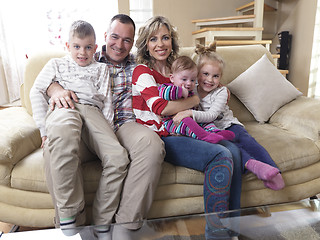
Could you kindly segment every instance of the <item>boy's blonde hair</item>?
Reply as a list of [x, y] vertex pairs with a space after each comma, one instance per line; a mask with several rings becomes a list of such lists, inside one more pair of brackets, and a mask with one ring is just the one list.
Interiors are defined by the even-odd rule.
[[204, 46], [200, 44], [197, 44], [196, 47], [195, 51], [198, 55], [197, 63], [198, 69], [199, 71], [206, 63], [207, 65], [208, 61], [216, 62], [219, 64], [221, 72], [222, 74], [225, 64], [225, 63], [221, 56], [216, 53], [216, 41], [214, 41], [207, 47]]
[[73, 22], [70, 28], [69, 35], [69, 39], [73, 37], [77, 37], [81, 39], [82, 39], [89, 36], [94, 36], [94, 40], [96, 41], [96, 37], [94, 29], [91, 24], [85, 21], [81, 20], [78, 20]]
[[193, 60], [190, 57], [186, 56], [180, 56], [172, 63], [171, 72], [174, 73], [179, 72], [185, 70], [193, 70], [193, 69], [197, 70], [197, 66]]
[[147, 50], [147, 45], [152, 35], [157, 31], [164, 25], [168, 30], [172, 40], [172, 51], [170, 55], [167, 60], [168, 67], [170, 67], [175, 59], [178, 55], [179, 48], [178, 41], [178, 36], [176, 31], [167, 18], [160, 16], [156, 16], [149, 19], [139, 30], [139, 36], [136, 42], [137, 51], [136, 60], [138, 64], [143, 64], [148, 65], [152, 69], [155, 61], [155, 60], [149, 53]]

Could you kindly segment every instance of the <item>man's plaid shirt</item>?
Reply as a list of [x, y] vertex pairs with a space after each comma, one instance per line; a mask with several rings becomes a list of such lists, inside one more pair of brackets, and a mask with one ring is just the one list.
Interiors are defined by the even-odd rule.
[[135, 121], [135, 117], [132, 108], [132, 74], [136, 64], [134, 60], [134, 56], [131, 54], [126, 58], [122, 64], [116, 66], [107, 60], [106, 56], [101, 52], [97, 52], [95, 55], [95, 59], [100, 62], [106, 63], [109, 69], [111, 86], [111, 90], [113, 95], [114, 117], [114, 127], [116, 132], [121, 125], [127, 122], [131, 121]]

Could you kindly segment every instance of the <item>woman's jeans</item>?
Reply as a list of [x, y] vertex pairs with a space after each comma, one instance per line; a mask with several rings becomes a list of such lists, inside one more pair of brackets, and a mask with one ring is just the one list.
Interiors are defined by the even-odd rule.
[[[205, 173], [204, 191], [205, 203], [205, 212], [213, 212], [231, 209], [240, 209], [241, 183], [241, 159], [239, 150], [232, 142], [226, 141], [222, 141], [218, 144], [214, 144], [184, 136], [169, 136], [167, 137], [161, 137], [165, 144], [166, 154], [165, 161], [177, 166], [181, 166], [197, 170]], [[216, 201], [212, 203], [215, 206], [208, 206], [208, 200], [212, 197], [212, 193]], [[227, 206], [219, 206], [214, 203], [219, 200], [220, 197]], [[230, 197], [224, 195], [229, 193], [230, 189]]]
[[[177, 166], [182, 166], [204, 172], [205, 176], [204, 185], [204, 208], [206, 213], [219, 212], [227, 210], [240, 209], [241, 183], [241, 161], [240, 152], [237, 146], [228, 141], [222, 141], [218, 144], [214, 144], [188, 137], [180, 136], [161, 137], [165, 144], [166, 154], [165, 161]], [[220, 222], [220, 217], [234, 217], [240, 214], [231, 212], [227, 215], [206, 214], [206, 226], [205, 233], [206, 239], [230, 239], [231, 236], [237, 236], [238, 228], [238, 223], [234, 221], [231, 227], [230, 224], [224, 225]], [[229, 230], [230, 227], [234, 230], [234, 232]]]

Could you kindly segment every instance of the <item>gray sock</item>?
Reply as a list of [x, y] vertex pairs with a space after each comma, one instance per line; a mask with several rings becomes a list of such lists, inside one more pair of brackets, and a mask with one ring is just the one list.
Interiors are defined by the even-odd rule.
[[110, 228], [110, 226], [96, 226], [98, 227], [94, 227], [94, 234], [97, 238], [99, 240], [112, 240], [112, 232]]
[[134, 240], [133, 236], [134, 232], [133, 230], [130, 230], [120, 225], [115, 224], [113, 230], [112, 235], [112, 239], [119, 240], [117, 239], [126, 240]]

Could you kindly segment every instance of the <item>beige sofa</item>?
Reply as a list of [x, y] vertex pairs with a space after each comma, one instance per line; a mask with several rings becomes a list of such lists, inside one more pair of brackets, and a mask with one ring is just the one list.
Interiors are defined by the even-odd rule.
[[[242, 193], [241, 206], [245, 207], [294, 201], [304, 199], [320, 193], [320, 143], [319, 139], [320, 125], [320, 101], [301, 96], [282, 107], [272, 116], [268, 123], [262, 124], [257, 122], [253, 116], [239, 100], [232, 95], [229, 105], [236, 115], [245, 125], [247, 129], [269, 152], [282, 171], [286, 186], [282, 191], [273, 191], [264, 187], [263, 183], [251, 174], [244, 175]], [[0, 221], [11, 223], [22, 226], [39, 227], [46, 227], [53, 226], [54, 209], [46, 185], [43, 167], [44, 162], [40, 145], [41, 141], [39, 133], [32, 118], [29, 96], [29, 92], [35, 78], [43, 66], [50, 58], [64, 55], [64, 53], [41, 53], [29, 58], [26, 66], [24, 83], [21, 89], [22, 107], [14, 107], [0, 110]], [[149, 218], [155, 218], [197, 213], [203, 213], [203, 204], [202, 187], [204, 175], [200, 172], [164, 163], [162, 174], [153, 205], [149, 214]], [[229, 83], [259, 59], [265, 52], [271, 60], [271, 54], [262, 46], [239, 46], [237, 47], [221, 47], [217, 50], [223, 57], [227, 64], [223, 78], [223, 83]], [[88, 208], [91, 206], [101, 169], [98, 161], [92, 161], [85, 164], [84, 178], [86, 203]], [[182, 49], [182, 54], [192, 54], [193, 48]]]

